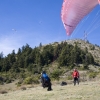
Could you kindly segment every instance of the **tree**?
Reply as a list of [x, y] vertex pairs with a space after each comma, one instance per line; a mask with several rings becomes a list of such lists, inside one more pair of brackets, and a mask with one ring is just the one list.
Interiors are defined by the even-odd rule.
[[39, 46], [40, 49], [42, 47], [42, 43], [40, 43]]
[[19, 47], [17, 54], [18, 55], [20, 55], [22, 52], [20, 48]]
[[0, 55], [0, 59], [3, 58], [3, 52], [1, 52]]
[[11, 66], [7, 58], [5, 58], [3, 62], [2, 72], [3, 71], [7, 71], [5, 72], [9, 71], [10, 67], [11, 69]]
[[48, 65], [49, 64], [52, 62], [53, 62], [53, 57], [54, 59], [53, 52], [54, 50], [52, 45], [48, 45], [43, 48], [42, 56], [44, 60], [44, 63]]

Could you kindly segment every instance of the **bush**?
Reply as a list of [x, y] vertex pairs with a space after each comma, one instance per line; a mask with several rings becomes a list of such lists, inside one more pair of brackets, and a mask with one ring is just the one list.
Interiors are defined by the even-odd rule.
[[7, 79], [6, 82], [7, 84], [13, 82], [9, 79]]
[[33, 83], [38, 84], [39, 84], [39, 82], [38, 77], [33, 77]]
[[20, 81], [16, 83], [17, 87], [20, 87], [23, 81], [22, 80], [18, 80]]
[[24, 84], [32, 84], [33, 83], [38, 84], [39, 83], [38, 78], [34, 77], [27, 77], [26, 79], [25, 77]]
[[32, 84], [33, 82], [33, 78], [31, 77], [27, 77], [26, 79], [25, 77], [24, 84]]
[[59, 77], [62, 73], [62, 71], [58, 70], [54, 70], [52, 74], [51, 73], [51, 78], [56, 79], [54, 80], [59, 80], [60, 77]]
[[97, 75], [97, 73], [95, 72], [90, 72], [89, 77], [90, 78], [95, 78]]

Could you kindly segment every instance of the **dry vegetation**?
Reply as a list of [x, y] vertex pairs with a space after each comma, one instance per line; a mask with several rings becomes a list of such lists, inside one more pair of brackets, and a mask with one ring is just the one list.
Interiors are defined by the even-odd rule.
[[[67, 77], [72, 75], [71, 74], [72, 71], [66, 71], [66, 73], [62, 76], [60, 76], [62, 80], [54, 82], [52, 82], [52, 85], [53, 91], [47, 91], [47, 89], [43, 89], [41, 86], [41, 84], [37, 85], [24, 85], [20, 87], [17, 87], [17, 85], [15, 85], [18, 81], [17, 79], [15, 82], [8, 84], [0, 85], [0, 100], [100, 100], [100, 70], [100, 66], [92, 65], [90, 65], [88, 66], [90, 70], [86, 71], [87, 70], [82, 71], [84, 70], [79, 70], [81, 78], [80, 76], [81, 81], [79, 85], [74, 86], [72, 82], [72, 80], [69, 80], [67, 79], [71, 77]], [[99, 63], [100, 65], [100, 47], [96, 46], [95, 45], [95, 49], [91, 49], [93, 45], [88, 43], [87, 45], [84, 41], [80, 40], [78, 40], [79, 44], [77, 45], [83, 49], [86, 47], [88, 48], [89, 52], [91, 52], [93, 54], [95, 61]], [[61, 81], [66, 81], [68, 84], [64, 86], [62, 86], [60, 85]], [[52, 69], [49, 68], [50, 71], [54, 70], [56, 66], [56, 64], [55, 62], [52, 66]], [[73, 44], [78, 41], [77, 40], [73, 41], [72, 42], [71, 40], [66, 42]], [[96, 78], [93, 78], [94, 77]]]
[[0, 100], [100, 100], [100, 81], [88, 81], [84, 82], [81, 82], [80, 85], [73, 86], [73, 84], [69, 84], [64, 86], [60, 86], [60, 84], [54, 84], [52, 85], [53, 91], [47, 91], [47, 89], [43, 89], [39, 84], [39, 86], [31, 87], [33, 88], [28, 88], [25, 90], [19, 89], [15, 91], [9, 91], [8, 93], [4, 94], [0, 94]]

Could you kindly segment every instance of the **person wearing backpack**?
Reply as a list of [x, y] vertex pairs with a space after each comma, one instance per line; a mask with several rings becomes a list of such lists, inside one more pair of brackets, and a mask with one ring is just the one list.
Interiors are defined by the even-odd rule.
[[76, 81], [79, 85], [79, 73], [75, 68], [72, 74], [74, 81], [74, 87], [76, 85]]
[[41, 80], [43, 88], [48, 87], [47, 91], [51, 91], [52, 90], [51, 85], [51, 81], [49, 77], [48, 76], [45, 71], [43, 71], [41, 76]]

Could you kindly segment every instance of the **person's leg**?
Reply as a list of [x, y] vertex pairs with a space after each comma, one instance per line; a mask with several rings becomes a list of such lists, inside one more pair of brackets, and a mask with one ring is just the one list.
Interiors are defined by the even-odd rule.
[[45, 84], [43, 82], [42, 84], [43, 88], [45, 88]]
[[74, 78], [74, 87], [76, 84], [76, 78]]
[[52, 90], [51, 86], [51, 82], [48, 82], [48, 89], [46, 90], [51, 91]]
[[79, 86], [79, 78], [77, 78], [77, 82]]

